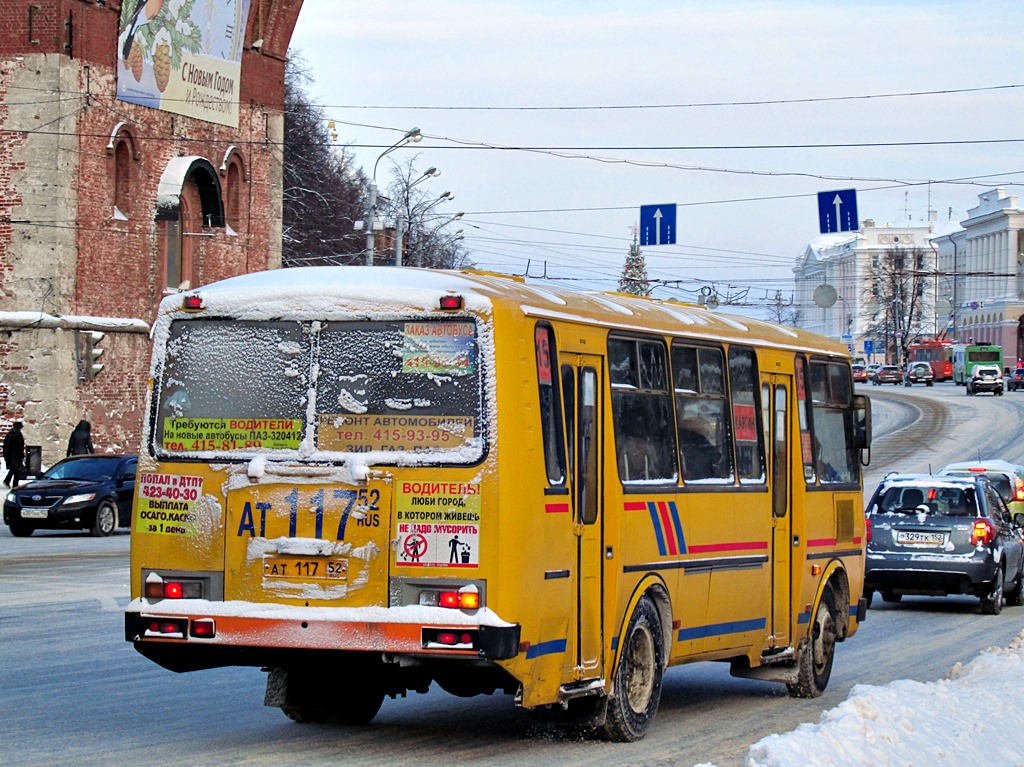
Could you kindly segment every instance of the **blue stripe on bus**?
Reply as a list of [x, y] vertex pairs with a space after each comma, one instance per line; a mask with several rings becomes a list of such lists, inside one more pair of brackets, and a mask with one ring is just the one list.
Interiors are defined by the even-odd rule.
[[766, 628], [766, 617], [746, 620], [727, 622], [689, 628], [680, 629], [678, 633], [678, 641], [684, 641], [738, 633]]
[[811, 618], [810, 612], [802, 612], [797, 617], [798, 624], [802, 625], [810, 622], [810, 616]]
[[620, 637], [616, 636], [612, 638], [611, 643], [611, 647], [612, 651], [617, 650], [619, 642], [619, 638]]
[[676, 538], [680, 554], [686, 554], [687, 550], [683, 531], [680, 518], [679, 517], [678, 510], [675, 500], [668, 503], [676, 534]]
[[567, 646], [567, 639], [550, 640], [530, 646], [526, 653], [526, 659], [533, 659], [547, 654], [564, 653]]
[[665, 556], [668, 554], [664, 535], [661, 526], [661, 522], [656, 503], [652, 501], [647, 503], [648, 509], [651, 516], [660, 555]]

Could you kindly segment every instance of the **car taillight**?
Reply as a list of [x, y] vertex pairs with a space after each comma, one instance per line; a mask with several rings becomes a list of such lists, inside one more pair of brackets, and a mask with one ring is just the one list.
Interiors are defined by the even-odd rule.
[[987, 520], [982, 519], [975, 522], [971, 540], [972, 545], [984, 545], [992, 542], [995, 538], [996, 530], [992, 523]]
[[865, 539], [869, 544], [872, 540], [872, 530], [870, 517], [865, 517]]

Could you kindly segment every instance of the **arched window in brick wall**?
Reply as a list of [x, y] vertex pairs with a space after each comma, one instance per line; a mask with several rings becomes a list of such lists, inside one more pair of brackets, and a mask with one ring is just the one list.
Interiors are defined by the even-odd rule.
[[133, 161], [139, 159], [135, 146], [134, 138], [128, 128], [126, 123], [120, 122], [114, 128], [107, 146], [107, 153], [113, 157], [112, 168], [112, 187], [114, 195], [114, 218], [123, 220], [128, 218], [132, 213], [133, 171]]
[[159, 277], [159, 289], [176, 288], [187, 282], [194, 286], [200, 283], [200, 264], [197, 256], [197, 241], [206, 229], [224, 227], [224, 209], [219, 181], [211, 163], [203, 157], [191, 156], [173, 158], [166, 167], [159, 183], [157, 215], [160, 259]]
[[230, 228], [229, 233], [237, 233], [242, 231], [242, 223], [248, 208], [248, 198], [247, 179], [243, 158], [236, 147], [232, 146], [227, 151], [219, 171], [224, 178], [224, 211], [226, 223]]

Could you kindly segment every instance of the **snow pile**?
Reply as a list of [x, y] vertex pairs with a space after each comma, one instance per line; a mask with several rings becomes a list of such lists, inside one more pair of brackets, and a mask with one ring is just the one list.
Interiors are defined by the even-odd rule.
[[770, 735], [749, 748], [745, 767], [834, 767], [900, 765], [983, 765], [990, 767], [1021, 765], [1024, 760], [1024, 748], [1019, 739], [1024, 729], [1024, 631], [1005, 648], [989, 648], [965, 666], [957, 663], [944, 680], [924, 683], [901, 679], [882, 686], [857, 685], [843, 704], [822, 714], [820, 724], [803, 724], [790, 733]]

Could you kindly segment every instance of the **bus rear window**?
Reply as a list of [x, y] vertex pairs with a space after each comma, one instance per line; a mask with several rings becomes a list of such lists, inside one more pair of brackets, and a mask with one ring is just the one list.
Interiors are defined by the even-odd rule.
[[482, 457], [482, 380], [474, 321], [446, 320], [331, 322], [253, 322], [210, 320], [173, 322], [159, 378], [153, 437], [157, 453], [207, 458], [214, 455], [242, 458], [260, 451], [282, 452], [324, 460], [344, 460], [343, 454], [375, 452], [374, 463], [400, 461], [399, 452], [451, 463], [472, 462]]

